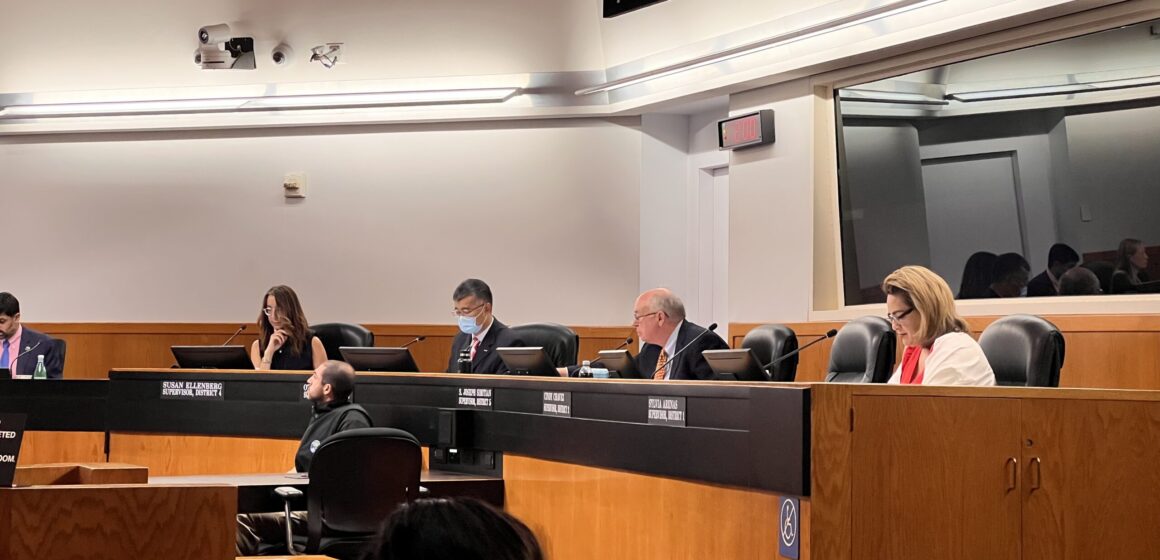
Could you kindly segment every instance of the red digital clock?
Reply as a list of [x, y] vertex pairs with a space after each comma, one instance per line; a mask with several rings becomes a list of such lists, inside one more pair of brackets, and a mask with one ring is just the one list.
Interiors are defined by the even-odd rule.
[[774, 142], [774, 110], [762, 110], [757, 112], [719, 121], [718, 128], [719, 149], [726, 150], [768, 144]]

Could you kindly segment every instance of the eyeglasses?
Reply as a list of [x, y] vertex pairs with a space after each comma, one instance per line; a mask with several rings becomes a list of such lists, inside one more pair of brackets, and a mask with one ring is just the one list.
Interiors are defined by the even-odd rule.
[[904, 318], [909, 314], [914, 311], [913, 307], [904, 311], [898, 312], [894, 314], [887, 313], [886, 318], [892, 323], [896, 323], [900, 321]]
[[482, 307], [488, 303], [484, 302], [472, 308], [464, 310], [456, 309], [452, 309], [452, 315], [457, 317], [461, 317], [472, 316], [474, 312]]
[[656, 311], [642, 315], [638, 315], [634, 313], [633, 318], [634, 318], [633, 322], [636, 323], [642, 319], [660, 313], [660, 311]]
[[274, 313], [274, 308], [270, 307], [264, 307], [262, 311], [267, 317], [271, 317]]

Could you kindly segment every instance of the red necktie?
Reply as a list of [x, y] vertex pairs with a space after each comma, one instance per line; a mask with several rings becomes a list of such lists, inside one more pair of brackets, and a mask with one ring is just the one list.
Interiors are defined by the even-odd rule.
[[472, 344], [470, 350], [470, 357], [473, 362], [475, 357], [477, 348], [479, 344], [480, 340], [479, 338], [472, 336]]

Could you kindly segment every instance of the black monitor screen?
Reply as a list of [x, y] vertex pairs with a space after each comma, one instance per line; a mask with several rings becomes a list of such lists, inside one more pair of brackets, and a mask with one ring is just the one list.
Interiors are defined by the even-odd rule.
[[560, 375], [542, 347], [501, 347], [496, 349], [501, 358], [512, 374], [521, 375], [554, 376]]
[[751, 349], [746, 348], [742, 349], [722, 350], [707, 350], [702, 353], [709, 365], [719, 379], [728, 380], [751, 381], [769, 381], [770, 377], [763, 369]]
[[340, 351], [344, 360], [350, 364], [356, 371], [387, 372], [404, 372], [411, 373], [420, 371], [409, 349], [400, 347], [340, 347]]
[[171, 346], [171, 350], [180, 368], [197, 369], [228, 369], [251, 370], [255, 368], [244, 346], [236, 345], [229, 346]]
[[610, 370], [610, 374], [614, 373], [621, 378], [643, 378], [636, 366], [635, 359], [627, 349], [620, 350], [606, 350], [598, 352], [597, 366], [604, 367]]

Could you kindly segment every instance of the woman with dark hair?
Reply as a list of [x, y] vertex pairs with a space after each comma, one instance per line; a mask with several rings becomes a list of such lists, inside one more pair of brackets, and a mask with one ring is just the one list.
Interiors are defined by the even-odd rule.
[[279, 285], [271, 288], [266, 292], [257, 322], [260, 337], [251, 346], [251, 359], [256, 370], [312, 370], [322, 365], [327, 359], [325, 348], [319, 339], [312, 334], [296, 293], [289, 286]]
[[1111, 278], [1111, 294], [1138, 293], [1140, 284], [1149, 281], [1144, 271], [1148, 265], [1148, 257], [1143, 242], [1137, 239], [1128, 238], [1121, 241], [1119, 245], [1116, 267]]
[[422, 499], [404, 504], [394, 511], [385, 523], [376, 541], [365, 557], [366, 560], [542, 560], [544, 556], [536, 537], [526, 525], [514, 517], [472, 497], [451, 499]]
[[997, 258], [996, 254], [984, 251], [980, 251], [971, 255], [965, 264], [962, 276], [960, 289], [957, 299], [978, 299], [990, 297], [990, 286], [993, 280], [993, 266]]

